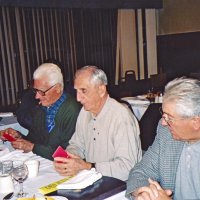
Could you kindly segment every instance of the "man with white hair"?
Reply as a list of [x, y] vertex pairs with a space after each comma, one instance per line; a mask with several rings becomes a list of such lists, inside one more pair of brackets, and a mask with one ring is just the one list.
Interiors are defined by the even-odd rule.
[[172, 200], [170, 199], [179, 200], [195, 200], [200, 199], [200, 172], [199, 168], [200, 158], [200, 81], [198, 80], [187, 78], [178, 78], [166, 84], [161, 112], [162, 114], [162, 118], [157, 127], [157, 134], [154, 143], [147, 151], [140, 162], [136, 164], [134, 168], [131, 170], [127, 184], [127, 195], [133, 199], [138, 200]]
[[64, 176], [73, 175], [84, 169], [90, 169], [95, 167], [97, 171], [103, 173], [101, 175], [113, 177], [126, 181], [128, 177], [129, 171], [141, 158], [142, 153], [139, 135], [140, 133], [138, 123], [132, 112], [114, 99], [110, 98], [106, 88], [107, 82], [107, 78], [104, 71], [94, 66], [87, 66], [78, 70], [75, 75], [74, 86], [77, 92], [77, 99], [83, 106], [78, 117], [75, 132], [70, 141], [67, 149], [71, 158], [69, 159], [59, 157], [54, 159], [55, 170]]
[[24, 136], [12, 129], [8, 129], [1, 132], [2, 136], [5, 131], [17, 138], [17, 140], [11, 143], [14, 148], [24, 150], [24, 152], [28, 152], [32, 151], [37, 154], [41, 156], [49, 159], [53, 159], [52, 155], [55, 150], [59, 145], [66, 148], [71, 137], [74, 132], [77, 118], [80, 109], [80, 105], [76, 101], [71, 95], [64, 92], [63, 87], [64, 89], [63, 76], [61, 70], [58, 66], [52, 63], [44, 63], [38, 67], [35, 71], [33, 75], [33, 92], [35, 93], [35, 97], [39, 102], [39, 106], [36, 107], [33, 114], [33, 120], [28, 135]]

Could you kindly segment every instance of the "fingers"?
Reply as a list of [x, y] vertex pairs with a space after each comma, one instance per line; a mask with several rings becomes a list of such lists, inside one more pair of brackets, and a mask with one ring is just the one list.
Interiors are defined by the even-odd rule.
[[81, 158], [79, 156], [71, 153], [67, 151], [68, 155], [72, 158]]
[[2, 135], [7, 134], [8, 134], [12, 136], [17, 139], [18, 138], [22, 137], [21, 136], [20, 133], [15, 130], [11, 128], [7, 128], [9, 129], [2, 130], [0, 134], [1, 138], [4, 140], [5, 140], [7, 139], [3, 137], [5, 136]]
[[72, 159], [68, 160], [70, 159], [63, 158], [61, 157], [58, 157], [54, 158], [54, 164], [53, 162], [55, 170], [61, 175], [64, 176], [70, 176], [75, 174], [74, 169], [73, 171], [73, 167], [71, 167], [71, 165]]
[[171, 198], [169, 197], [172, 193], [172, 191], [170, 190], [163, 190], [159, 183], [149, 178], [148, 180], [149, 182], [149, 186], [146, 186], [138, 188], [137, 190], [132, 193], [132, 195], [136, 197], [135, 199], [138, 200], [171, 200]]
[[148, 199], [154, 200], [155, 199], [158, 197], [158, 191], [155, 185], [151, 184], [148, 186], [139, 188], [138, 191], [138, 196], [143, 196], [143, 197], [145, 200]]
[[166, 191], [165, 189], [166, 194], [169, 196], [170, 196], [172, 195], [172, 191], [167, 189]]
[[158, 182], [154, 181], [150, 178], [148, 180], [150, 184], [155, 185], [158, 190], [162, 190], [162, 189]]
[[32, 150], [34, 146], [34, 144], [26, 140], [22, 139], [18, 139], [15, 141], [11, 142], [11, 143], [13, 147], [13, 148], [17, 149], [22, 150], [26, 153], [32, 151]]
[[136, 199], [137, 200], [152, 200], [148, 193], [146, 192], [144, 192], [140, 194]]
[[67, 158], [58, 157], [54, 158], [54, 164], [56, 171], [62, 175], [64, 174], [69, 176], [77, 174], [80, 170], [85, 169], [85, 164], [86, 162], [79, 158]]

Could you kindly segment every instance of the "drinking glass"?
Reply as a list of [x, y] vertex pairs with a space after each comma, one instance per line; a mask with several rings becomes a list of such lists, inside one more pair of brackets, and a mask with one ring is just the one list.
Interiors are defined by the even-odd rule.
[[11, 160], [4, 160], [6, 161], [2, 161], [1, 164], [1, 175], [5, 175], [3, 176], [7, 175], [7, 176], [11, 174], [12, 173], [13, 165], [13, 161]]
[[13, 168], [12, 175], [15, 180], [19, 183], [20, 189], [18, 193], [15, 195], [18, 197], [22, 197], [26, 196], [26, 194], [23, 190], [23, 183], [26, 178], [27, 178], [28, 174], [28, 169], [26, 165], [25, 165], [23, 161], [17, 161], [13, 162]]

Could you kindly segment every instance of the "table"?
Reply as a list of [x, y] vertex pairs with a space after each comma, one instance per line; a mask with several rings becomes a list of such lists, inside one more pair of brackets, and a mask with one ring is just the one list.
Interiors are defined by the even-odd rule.
[[0, 130], [3, 130], [7, 128], [12, 128], [18, 131], [24, 135], [27, 135], [28, 134], [28, 130], [21, 126], [20, 125], [17, 120], [16, 116], [11, 116], [7, 117], [3, 117], [0, 122]]
[[[49, 184], [56, 181], [63, 179], [64, 177], [59, 175], [54, 169], [52, 161], [46, 159], [36, 155], [31, 152], [27, 153], [24, 153], [20, 150], [17, 150], [10, 152], [6, 155], [0, 156], [0, 161], [5, 160], [11, 159], [14, 160], [19, 160], [19, 159], [24, 161], [28, 159], [36, 159], [40, 161], [40, 165], [39, 174], [37, 177], [27, 179], [24, 183], [24, 191], [26, 191], [29, 195], [31, 197], [35, 194], [39, 194], [38, 192], [38, 188]], [[105, 195], [103, 199], [112, 200], [127, 200], [124, 195], [125, 195], [125, 190], [126, 186], [125, 182], [118, 180], [117, 182], [112, 178], [108, 177], [104, 177], [101, 183], [97, 183], [95, 184], [88, 190], [86, 192], [90, 193], [94, 193], [100, 189], [104, 192], [100, 196]], [[110, 186], [114, 192], [110, 197], [106, 196], [106, 192], [105, 192], [108, 185], [110, 185]], [[68, 200], [72, 200], [79, 199], [84, 200], [78, 196], [75, 198], [73, 197], [65, 195], [68, 197]], [[64, 195], [60, 193], [63, 192], [68, 192], [65, 190], [61, 191], [56, 192], [58, 193], [54, 193], [54, 195]], [[3, 199], [4, 194], [0, 194], [0, 199]], [[113, 187], [114, 183], [119, 185], [117, 187]], [[115, 188], [118, 188], [118, 191], [114, 191]], [[107, 181], [107, 186], [103, 184]], [[13, 196], [12, 200], [16, 199]], [[93, 198], [87, 198], [87, 200], [91, 199]], [[100, 184], [99, 187], [98, 186], [97, 188], [98, 184]], [[104, 187], [105, 191], [103, 190], [102, 190]], [[99, 198], [95, 198], [96, 200]], [[123, 184], [120, 183], [123, 182]]]
[[150, 104], [149, 100], [148, 100], [145, 98], [141, 96], [137, 97], [126, 97], [120, 98], [125, 101], [126, 101], [130, 104], [135, 115], [138, 120], [140, 120]]

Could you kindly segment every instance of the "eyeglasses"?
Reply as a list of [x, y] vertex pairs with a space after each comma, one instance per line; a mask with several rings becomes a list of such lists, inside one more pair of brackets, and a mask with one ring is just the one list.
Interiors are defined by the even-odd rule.
[[182, 120], [187, 119], [182, 117], [183, 118], [175, 118], [168, 116], [170, 115], [164, 112], [163, 111], [161, 106], [159, 109], [159, 110], [162, 117], [167, 124], [168, 125], [170, 126], [174, 124], [175, 121]]
[[38, 93], [42, 96], [45, 96], [47, 92], [53, 88], [56, 84], [52, 86], [51, 87], [44, 91], [34, 88], [32, 88], [32, 90], [35, 94]]

